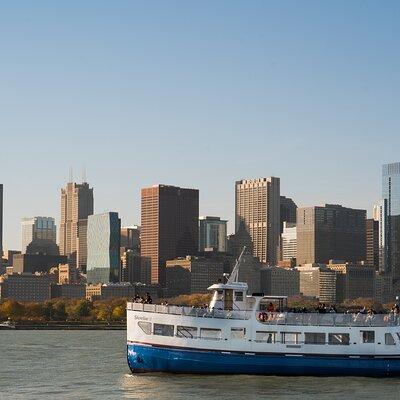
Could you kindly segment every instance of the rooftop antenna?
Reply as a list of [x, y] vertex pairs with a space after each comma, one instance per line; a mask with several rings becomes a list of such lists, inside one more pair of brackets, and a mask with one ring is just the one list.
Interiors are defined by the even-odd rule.
[[84, 164], [82, 167], [82, 183], [86, 183], [87, 181], [87, 174], [86, 167]]
[[71, 165], [69, 168], [69, 183], [72, 183], [73, 181], [73, 169]]
[[236, 262], [236, 263], [229, 278], [227, 282], [227, 284], [238, 282], [238, 276], [239, 268], [241, 261], [243, 255], [246, 249], [246, 246], [244, 246], [240, 255]]

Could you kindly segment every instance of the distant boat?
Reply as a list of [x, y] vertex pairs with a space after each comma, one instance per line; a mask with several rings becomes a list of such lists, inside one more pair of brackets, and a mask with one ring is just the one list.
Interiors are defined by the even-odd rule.
[[5, 321], [5, 322], [0, 323], [0, 330], [5, 329], [15, 329], [15, 324], [13, 324], [13, 323], [9, 321]]
[[367, 314], [313, 313], [291, 313], [286, 311], [286, 297], [264, 296], [260, 294], [247, 295], [248, 285], [237, 280], [240, 257], [227, 283], [214, 284], [208, 289], [214, 292], [209, 307], [201, 308], [157, 305], [128, 302], [127, 307], [127, 360], [132, 373], [153, 371], [179, 373], [222, 374], [297, 375], [356, 376], [400, 376], [400, 315]]

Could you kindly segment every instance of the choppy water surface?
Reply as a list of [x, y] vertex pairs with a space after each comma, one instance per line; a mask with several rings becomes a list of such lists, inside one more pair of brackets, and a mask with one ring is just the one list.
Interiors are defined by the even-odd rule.
[[400, 400], [400, 379], [291, 377], [223, 376], [209, 376], [154, 374], [131, 375], [126, 364], [125, 350], [125, 331], [0, 331], [0, 399], [116, 399], [120, 398], [135, 399], [167, 399], [178, 400], [227, 399], [231, 400], [246, 399], [319, 399], [381, 399]]

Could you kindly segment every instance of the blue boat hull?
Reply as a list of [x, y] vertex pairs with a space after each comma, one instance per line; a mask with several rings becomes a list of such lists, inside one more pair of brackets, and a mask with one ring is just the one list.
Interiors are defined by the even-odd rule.
[[307, 355], [301, 356], [282, 354], [260, 353], [253, 354], [239, 353], [225, 353], [218, 351], [205, 351], [193, 349], [153, 346], [138, 344], [128, 344], [127, 349], [128, 365], [133, 373], [144, 372], [192, 373], [201, 374], [247, 374], [270, 375], [301, 375], [324, 376], [400, 376], [400, 358], [378, 358], [370, 357], [350, 358], [346, 356]]

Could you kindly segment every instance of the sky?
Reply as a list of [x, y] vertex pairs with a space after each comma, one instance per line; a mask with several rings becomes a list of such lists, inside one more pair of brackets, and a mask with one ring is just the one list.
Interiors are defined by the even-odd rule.
[[234, 230], [234, 182], [239, 179], [277, 176], [281, 178], [281, 194], [292, 197], [299, 206], [333, 203], [370, 210], [380, 197], [381, 164], [400, 160], [400, 2], [396, 1], [243, 1], [37, 1], [2, 2], [0, 6], [0, 182], [4, 184], [4, 248], [20, 249], [20, 219], [27, 216], [44, 215], [60, 218], [60, 189], [68, 181], [69, 167], [73, 167], [75, 181], [81, 181], [83, 165], [87, 171], [87, 180], [94, 188], [95, 212], [118, 211], [123, 225], [140, 224], [140, 188], [160, 183], [200, 189], [200, 215], [216, 215], [229, 220], [229, 232]]

